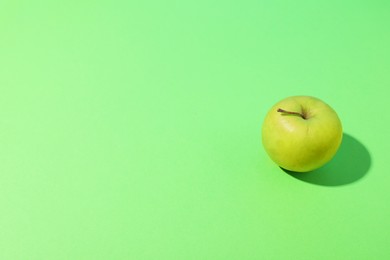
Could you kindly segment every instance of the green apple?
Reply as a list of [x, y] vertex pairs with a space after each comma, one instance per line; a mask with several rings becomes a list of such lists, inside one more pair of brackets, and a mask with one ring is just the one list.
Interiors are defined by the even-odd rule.
[[273, 161], [281, 167], [287, 170], [298, 172], [307, 172], [318, 168], [330, 161], [337, 151], [341, 143], [343, 134], [341, 122], [337, 114], [329, 105], [315, 97], [305, 96], [293, 96], [282, 100], [275, 104], [268, 112], [263, 123], [262, 130], [262, 140], [265, 150]]

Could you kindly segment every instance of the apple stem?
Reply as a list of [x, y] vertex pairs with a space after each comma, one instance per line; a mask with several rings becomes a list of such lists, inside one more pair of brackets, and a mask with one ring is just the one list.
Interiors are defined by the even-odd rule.
[[280, 108], [276, 111], [279, 112], [292, 115], [298, 115], [302, 117], [304, 119], [306, 119], [305, 115], [301, 113], [297, 112], [287, 111], [283, 109]]

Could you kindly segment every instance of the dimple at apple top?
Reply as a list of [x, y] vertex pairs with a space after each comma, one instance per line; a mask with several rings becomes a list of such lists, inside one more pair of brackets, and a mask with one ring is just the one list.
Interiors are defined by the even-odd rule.
[[[390, 176], [387, 164], [389, 117], [387, 111], [390, 80], [390, 2], [382, 0], [364, 1], [256, 1], [252, 0], [232, 1], [171, 1], [92, 1], [2, 0], [0, 7], [0, 259], [170, 259], [242, 259], [390, 259]], [[343, 143], [333, 160], [321, 169], [302, 175], [284, 171], [271, 161], [262, 147], [260, 130], [266, 111], [278, 101], [291, 95], [310, 95], [322, 99], [336, 110], [343, 124]]]

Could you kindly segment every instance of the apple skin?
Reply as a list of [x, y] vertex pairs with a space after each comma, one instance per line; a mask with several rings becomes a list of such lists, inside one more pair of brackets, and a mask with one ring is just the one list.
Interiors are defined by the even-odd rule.
[[[341, 122], [337, 114], [329, 105], [317, 98], [309, 96], [293, 96], [284, 99], [275, 104], [269, 111], [264, 120], [262, 128], [262, 140], [264, 148], [272, 160], [281, 167], [287, 170], [298, 172], [307, 172], [319, 168], [331, 160], [336, 153], [341, 143], [343, 132]], [[278, 112], [278, 109], [299, 113], [305, 115], [305, 119], [300, 115]]]

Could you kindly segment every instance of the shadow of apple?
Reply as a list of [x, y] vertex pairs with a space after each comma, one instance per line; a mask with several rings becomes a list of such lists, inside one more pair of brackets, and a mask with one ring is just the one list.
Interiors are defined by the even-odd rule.
[[283, 169], [281, 169], [291, 176], [302, 181], [323, 186], [339, 186], [353, 183], [364, 177], [369, 171], [371, 164], [371, 157], [369, 152], [363, 144], [353, 137], [348, 134], [344, 133], [342, 142], [340, 147], [334, 158], [324, 166], [311, 172], [303, 173], [294, 172]]

